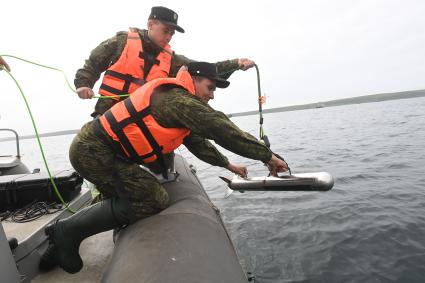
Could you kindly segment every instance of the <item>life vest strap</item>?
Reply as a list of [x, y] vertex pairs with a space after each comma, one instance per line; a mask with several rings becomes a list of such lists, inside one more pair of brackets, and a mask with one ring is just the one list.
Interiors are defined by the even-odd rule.
[[129, 94], [129, 90], [131, 83], [133, 83], [142, 86], [146, 81], [142, 79], [131, 76], [133, 75], [127, 74], [123, 74], [115, 71], [109, 70], [107, 70], [104, 74], [124, 81], [124, 84], [122, 89], [118, 89], [110, 86], [104, 83], [103, 82], [99, 89], [102, 89], [110, 93], [117, 95]]
[[117, 89], [109, 86], [105, 84], [102, 84], [100, 87], [100, 89], [102, 89], [113, 94], [118, 95], [128, 94], [128, 92], [125, 92], [122, 90]]
[[[164, 158], [162, 153], [163, 147], [159, 145], [148, 128], [143, 120], [146, 116], [150, 115], [150, 107], [147, 107], [141, 111], [137, 111], [131, 101], [131, 99], [124, 100], [124, 104], [128, 111], [130, 115], [129, 117], [118, 122], [112, 113], [112, 111], [107, 111], [104, 115], [108, 122], [112, 130], [117, 136], [121, 144], [128, 154], [130, 159], [139, 164], [143, 164], [145, 159], [156, 155], [159, 163], [163, 169], [163, 175], [166, 180], [168, 175], [167, 173]], [[136, 151], [130, 142], [128, 138], [124, 132], [124, 128], [128, 125], [134, 123], [135, 123], [142, 132], [152, 148], [152, 151], [144, 155], [140, 156]]]
[[150, 114], [150, 107], [148, 107], [139, 112], [136, 113], [137, 117], [132, 117], [130, 116], [116, 123], [118, 128], [123, 128], [129, 125], [129, 124], [136, 123], [137, 118], [138, 119], [142, 119]]
[[144, 59], [142, 60], [148, 61], [153, 65], [159, 65], [160, 63], [160, 61], [153, 55], [149, 53], [145, 52], [139, 52], [139, 58]]
[[152, 151], [157, 157], [159, 163], [163, 169], [163, 177], [168, 180], [167, 168], [165, 162], [164, 157], [162, 153], [163, 147], [159, 145], [148, 128], [143, 120], [144, 116], [150, 115], [150, 106], [140, 111], [137, 111], [131, 101], [131, 99], [125, 99], [124, 103], [129, 113], [131, 118], [136, 124], [140, 129], [151, 146], [153, 150]]
[[99, 118], [100, 117], [96, 117], [93, 121], [92, 125], [93, 133], [100, 139], [105, 142], [105, 144], [109, 145], [115, 152], [116, 157], [126, 162], [135, 162], [134, 160], [130, 159], [119, 142], [113, 140], [105, 131], [101, 125]]
[[143, 118], [150, 114], [150, 107], [148, 107], [138, 112], [134, 107], [130, 99], [128, 99], [124, 101], [124, 105], [125, 105], [130, 115], [129, 119], [137, 125], [143, 133], [149, 143], [153, 149], [153, 150], [157, 156], [158, 157], [162, 156], [162, 148], [157, 142], [143, 120]]
[[134, 77], [133, 76], [129, 74], [125, 74], [111, 70], [107, 70], [104, 75], [108, 75], [122, 80], [134, 83], [138, 85], [142, 85], [145, 84], [146, 81], [142, 79]]
[[147, 154], [140, 156], [137, 153], [127, 137], [124, 133], [123, 128], [121, 124], [117, 122], [111, 111], [107, 111], [104, 115], [111, 127], [111, 128], [116, 134], [119, 140], [124, 149], [126, 150], [129, 155], [129, 159], [139, 164], [143, 164], [145, 159], [155, 155], [154, 151], [151, 152]]

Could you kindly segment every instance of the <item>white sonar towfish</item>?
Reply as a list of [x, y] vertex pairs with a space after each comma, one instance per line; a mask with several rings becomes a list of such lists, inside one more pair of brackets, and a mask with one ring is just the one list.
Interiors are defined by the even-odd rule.
[[276, 177], [272, 176], [267, 177], [251, 177], [243, 178], [237, 175], [234, 176], [232, 180], [220, 176], [220, 178], [226, 182], [228, 186], [228, 190], [226, 193], [225, 197], [227, 197], [235, 190], [240, 192], [251, 191], [328, 191], [333, 187], [334, 183], [333, 176], [326, 172], [317, 172], [313, 173], [300, 173]]

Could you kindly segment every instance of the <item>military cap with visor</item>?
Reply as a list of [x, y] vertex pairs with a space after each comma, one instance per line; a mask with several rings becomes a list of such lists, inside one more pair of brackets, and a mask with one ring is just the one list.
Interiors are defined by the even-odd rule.
[[221, 88], [226, 88], [229, 86], [230, 82], [220, 77], [219, 76], [217, 72], [217, 68], [215, 64], [210, 63], [206, 62], [192, 62], [187, 65], [188, 71], [192, 76], [206, 77], [207, 78], [213, 81], [215, 81], [216, 85], [216, 87]]
[[160, 21], [165, 24], [173, 27], [179, 32], [184, 33], [184, 29], [177, 24], [178, 16], [174, 11], [168, 8], [161, 6], [156, 6], [151, 8], [151, 14], [150, 14], [148, 19], [155, 19]]

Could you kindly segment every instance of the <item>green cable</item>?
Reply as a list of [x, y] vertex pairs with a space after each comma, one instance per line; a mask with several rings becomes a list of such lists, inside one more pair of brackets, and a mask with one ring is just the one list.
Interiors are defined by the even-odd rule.
[[[66, 83], [68, 87], [72, 92], [77, 93], [76, 91], [71, 85], [64, 71], [58, 68], [52, 67], [34, 62], [28, 60], [12, 55], [0, 55], [0, 57], [8, 57], [20, 60], [37, 66], [53, 70], [57, 71], [62, 73], [65, 79]], [[116, 95], [112, 97], [110, 96], [94, 96], [91, 98], [108, 99], [112, 99], [116, 97], [116, 96], [123, 97], [127, 97], [130, 95], [128, 94], [125, 94], [121, 95]]]
[[75, 213], [63, 199], [54, 181], [52, 176], [48, 165], [47, 162], [41, 142], [36, 124], [29, 105], [25, 95], [16, 79], [14, 77], [7, 69], [5, 69], [6, 73], [13, 79], [19, 90], [24, 101], [31, 119], [32, 123], [36, 136], [36, 137], [42, 157], [52, 185], [57, 196], [61, 202], [66, 208], [68, 210], [73, 213]]
[[[72, 87], [70, 84], [66, 75], [63, 71], [57, 68], [52, 67], [44, 65], [34, 62], [24, 59], [11, 55], [0, 55], [2, 57], [9, 57], [17, 59], [28, 63], [36, 65], [42, 67], [58, 71], [62, 73], [64, 77], [68, 87], [71, 88], [69, 89], [75, 93], [77, 92], [72, 88]], [[12, 77], [13, 79], [13, 76]], [[15, 81], [16, 83], [16, 80]], [[19, 88], [19, 85], [18, 86]]]
[[[35, 134], [39, 147], [43, 160], [45, 166], [49, 176], [50, 181], [54, 189], [55, 193], [61, 202], [66, 208], [66, 209], [72, 213], [76, 212], [69, 207], [69, 204], [65, 203], [65, 202], [58, 189], [51, 174], [39, 135], [37, 127], [29, 105], [25, 95], [22, 89], [19, 84], [15, 78], [7, 69], [0, 66], [0, 70], [5, 70], [8, 75], [12, 78], [17, 86], [26, 105], [29, 114], [31, 119]], [[61, 72], [63, 75], [65, 80], [68, 87], [72, 92], [77, 93], [75, 89], [70, 84], [65, 72], [63, 70], [53, 67], [48, 66], [34, 62], [12, 55], [0, 55], [0, 57], [8, 57], [16, 59], [41, 67]], [[125, 94], [123, 95], [117, 95], [113, 97], [105, 96], [93, 96], [92, 98], [108, 99], [112, 99], [117, 96], [122, 97], [126, 97], [130, 94]]]
[[[36, 137], [44, 164], [48, 173], [50, 181], [54, 189], [55, 193], [59, 199], [62, 204], [66, 207], [66, 209], [72, 213], [76, 212], [69, 207], [69, 204], [65, 203], [65, 202], [58, 189], [51, 174], [44, 151], [39, 135], [37, 127], [28, 102], [24, 93], [22, 89], [17, 81], [13, 75], [5, 68], [0, 67], [0, 71], [4, 69], [9, 76], [13, 79], [18, 88], [25, 103], [32, 122]], [[41, 67], [61, 72], [65, 79], [66, 83], [68, 87], [72, 92], [77, 93], [75, 89], [71, 85], [64, 71], [60, 69], [48, 66], [27, 60], [16, 56], [10, 55], [0, 55], [0, 57], [9, 57], [13, 58]], [[103, 96], [95, 96], [92, 98], [111, 99], [115, 97]], [[130, 94], [125, 94], [123, 95], [116, 95], [122, 97], [126, 97]]]

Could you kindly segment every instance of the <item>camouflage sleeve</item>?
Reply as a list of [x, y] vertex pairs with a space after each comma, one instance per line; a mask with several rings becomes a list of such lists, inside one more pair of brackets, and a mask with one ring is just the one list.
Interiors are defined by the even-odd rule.
[[118, 59], [125, 45], [127, 34], [127, 32], [118, 32], [115, 36], [107, 40], [103, 41], [100, 45], [93, 49], [89, 57], [85, 62], [83, 68], [79, 69], [75, 75], [74, 84], [76, 88], [83, 87], [88, 87], [93, 88], [94, 85], [99, 78], [102, 72], [103, 72], [114, 62]]
[[181, 67], [182, 66], [194, 61], [182, 55], [179, 55], [174, 53], [172, 59], [170, 73], [170, 77], [174, 77], [178, 74], [177, 73]]
[[188, 149], [194, 155], [201, 160], [215, 166], [226, 167], [229, 163], [228, 159], [224, 155], [220, 153], [214, 145], [209, 141], [198, 135], [192, 133], [184, 139], [184, 144]]
[[223, 112], [216, 111], [207, 105], [206, 106], [203, 111], [197, 111], [195, 115], [192, 114], [193, 119], [198, 123], [198, 127], [197, 131], [202, 131], [202, 135], [206, 138], [213, 140], [220, 146], [237, 154], [251, 159], [260, 160], [266, 163], [270, 160], [272, 155], [270, 150], [262, 143], [248, 133], [243, 131], [236, 126]]
[[[234, 59], [232, 60], [228, 60], [215, 63], [217, 67], [218, 74], [224, 79], [228, 79], [233, 72], [239, 69], [238, 59]], [[173, 55], [170, 72], [170, 77], [175, 77], [181, 66], [186, 65], [191, 62], [195, 61], [188, 58], [182, 55], [174, 54]]]
[[231, 75], [234, 71], [239, 70], [239, 68], [238, 59], [232, 59], [234, 60], [229, 60], [218, 62], [216, 63], [217, 69], [217, 71], [220, 77], [227, 80]]
[[[173, 89], [164, 96], [160, 103], [155, 106], [152, 110], [154, 118], [164, 127], [177, 127], [190, 129], [192, 133], [207, 139], [213, 140], [219, 145], [239, 155], [249, 158], [262, 161], [267, 163], [271, 158], [271, 152], [266, 146], [251, 135], [239, 129], [224, 113], [216, 111], [211, 107], [183, 90], [179, 89]], [[190, 144], [190, 139], [185, 142]], [[192, 149], [197, 147], [195, 144]]]
[[114, 105], [117, 103], [117, 100], [113, 99], [98, 99], [95, 105], [95, 109], [93, 113], [92, 112], [91, 117], [95, 118], [96, 117], [103, 114], [108, 110]]

